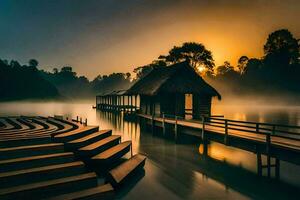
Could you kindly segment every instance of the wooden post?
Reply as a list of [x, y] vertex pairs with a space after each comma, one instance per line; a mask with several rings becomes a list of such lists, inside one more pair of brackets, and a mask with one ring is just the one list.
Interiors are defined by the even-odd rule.
[[154, 132], [154, 125], [155, 127], [154, 120], [154, 115], [152, 115], [151, 120], [151, 121], [152, 135]]
[[279, 180], [280, 178], [280, 161], [277, 157], [275, 160], [275, 178]]
[[110, 96], [110, 110], [112, 110], [112, 104], [113, 100], [112, 96]]
[[259, 123], [256, 123], [256, 133], [259, 133]]
[[152, 111], [153, 115], [157, 114], [155, 112], [156, 107], [155, 109], [156, 106], [154, 102], [154, 105], [152, 100], [152, 104], [153, 106]]
[[87, 117], [85, 120], [85, 126], [87, 126]]
[[80, 117], [76, 116], [76, 122], [79, 122], [79, 118]]
[[261, 178], [262, 174], [262, 165], [261, 154], [258, 150], [257, 155], [257, 172], [258, 176], [260, 176]]
[[166, 132], [165, 121], [165, 114], [163, 112], [163, 119], [162, 123], [163, 127], [163, 134], [165, 137]]
[[204, 141], [205, 137], [204, 139], [205, 131], [205, 118], [206, 117], [202, 116], [202, 123], [203, 127], [202, 128], [202, 132], [201, 136], [203, 143]]
[[271, 137], [269, 133], [267, 133], [266, 138], [266, 145], [267, 161], [267, 175], [270, 179], [271, 175], [271, 162], [270, 149]]
[[80, 117], [80, 124], [82, 124], [82, 117]]
[[145, 112], [146, 116], [148, 113], [148, 97], [145, 102], [145, 107], [146, 105]]
[[119, 96], [117, 94], [115, 98], [116, 98], [116, 108], [115, 106], [116, 111], [119, 111]]
[[130, 112], [132, 115], [133, 109], [133, 99], [131, 94], [130, 99], [131, 104], [130, 108]]
[[137, 109], [137, 95], [135, 95], [135, 112]]
[[228, 121], [229, 120], [225, 119], [225, 131], [224, 140], [224, 144], [227, 145], [228, 143]]
[[178, 121], [178, 117], [176, 115], [175, 117], [175, 125], [174, 129], [175, 133], [175, 141], [177, 144], [178, 136], [178, 124], [177, 126]]
[[125, 96], [123, 94], [122, 99], [123, 102], [122, 109], [124, 111], [125, 106], [124, 108], [125, 104]]

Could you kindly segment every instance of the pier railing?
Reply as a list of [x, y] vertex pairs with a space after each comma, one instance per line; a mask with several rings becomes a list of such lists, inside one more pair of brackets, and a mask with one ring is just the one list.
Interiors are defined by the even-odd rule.
[[[163, 131], [163, 135], [166, 135], [166, 130], [171, 128], [167, 125], [173, 125], [175, 135], [175, 142], [178, 141], [180, 131], [177, 131], [183, 127], [188, 128], [193, 128], [189, 130], [189, 134], [198, 136], [202, 139], [204, 147], [208, 140], [212, 140], [223, 143], [223, 144], [232, 146], [253, 152], [257, 154], [257, 172], [259, 176], [262, 176], [263, 169], [267, 169], [267, 176], [271, 178], [271, 168], [275, 167], [275, 177], [279, 179], [280, 159], [300, 165], [298, 153], [300, 153], [300, 126], [296, 126], [279, 124], [254, 122], [225, 119], [224, 116], [212, 116], [208, 117], [202, 116], [201, 119], [195, 120], [188, 120], [179, 116], [166, 114], [162, 113], [161, 115], [147, 115], [139, 114], [143, 117], [151, 120], [152, 128], [152, 132], [154, 132], [155, 123], [159, 121]], [[262, 163], [262, 154], [266, 155], [267, 159], [266, 165]], [[272, 165], [271, 158], [275, 158], [275, 164]], [[280, 153], [274, 153], [274, 149], [282, 151]], [[256, 145], [249, 145], [249, 142], [254, 142]], [[241, 141], [245, 145], [241, 146]]]
[[202, 116], [201, 120], [187, 120], [180, 116], [172, 115], [163, 113], [162, 115], [158, 116], [152, 116], [155, 117], [160, 117], [164, 119], [169, 119], [177, 121], [181, 121], [181, 122], [185, 121], [191, 123], [197, 123], [202, 125], [202, 129], [215, 131], [216, 132], [220, 132], [225, 134], [225, 138], [228, 135], [237, 133], [241, 134], [245, 133], [253, 135], [260, 135], [264, 138], [265, 137], [267, 143], [270, 136], [275, 136], [279, 138], [297, 140], [295, 141], [300, 141], [300, 126], [287, 125], [271, 123], [253, 122], [244, 121], [238, 120], [225, 119], [223, 115], [218, 115], [210, 117], [206, 117]]
[[227, 119], [211, 117], [204, 117], [204, 121], [207, 126], [214, 127], [221, 130], [223, 129], [225, 134], [231, 132], [229, 131], [236, 132], [243, 132], [264, 135], [268, 136], [266, 135], [274, 136], [287, 139], [291, 139], [300, 141], [300, 126], [296, 126], [277, 124], [269, 123], [251, 122], [235, 120], [231, 120]]

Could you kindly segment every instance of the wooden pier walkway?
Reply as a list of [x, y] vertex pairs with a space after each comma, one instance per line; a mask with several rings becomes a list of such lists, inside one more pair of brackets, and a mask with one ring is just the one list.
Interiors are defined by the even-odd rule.
[[[202, 120], [186, 120], [176, 116], [167, 116], [169, 115], [156, 116], [137, 114], [140, 118], [145, 120], [146, 124], [152, 127], [160, 127], [164, 135], [168, 132], [174, 133], [175, 142], [179, 140], [180, 134], [185, 134], [200, 137], [204, 144], [204, 154], [207, 153], [207, 145], [209, 141], [213, 141], [252, 152], [257, 154], [257, 172], [261, 177], [263, 169], [267, 169], [267, 176], [271, 177], [271, 169], [275, 167], [275, 177], [279, 179], [280, 173], [280, 160], [286, 161], [300, 166], [300, 126], [293, 126], [276, 124], [264, 123], [248, 122], [235, 120], [231, 120], [215, 117], [203, 117]], [[262, 163], [262, 155], [267, 155], [267, 164]]]

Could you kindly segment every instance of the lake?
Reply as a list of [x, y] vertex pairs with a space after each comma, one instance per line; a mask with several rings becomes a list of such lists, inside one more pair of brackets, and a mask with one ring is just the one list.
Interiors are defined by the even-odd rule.
[[[252, 153], [215, 143], [210, 144], [208, 152], [209, 158], [204, 158], [201, 154], [201, 144], [197, 142], [175, 144], [174, 141], [162, 138], [159, 134], [152, 135], [152, 133], [140, 129], [139, 123], [124, 121], [121, 115], [97, 111], [92, 108], [93, 101], [85, 102], [18, 102], [0, 103], [0, 116], [27, 115], [39, 115], [46, 116], [61, 115], [74, 118], [78, 116], [88, 120], [88, 125], [99, 125], [101, 129], [112, 129], [114, 134], [118, 134], [122, 136], [122, 140], [132, 140], [134, 153], [140, 152], [149, 156], [145, 166], [145, 174], [138, 177], [136, 181], [132, 181], [126, 188], [120, 191], [118, 197], [124, 199], [200, 199], [283, 199], [292, 198], [293, 195], [297, 195], [300, 185], [300, 167], [285, 162], [281, 162], [281, 181], [259, 178], [255, 175], [256, 171], [256, 155]], [[212, 113], [220, 115], [221, 114], [230, 119], [260, 122], [280, 123], [294, 125], [300, 125], [300, 106], [267, 106], [248, 104], [240, 105], [220, 104], [214, 103]]]

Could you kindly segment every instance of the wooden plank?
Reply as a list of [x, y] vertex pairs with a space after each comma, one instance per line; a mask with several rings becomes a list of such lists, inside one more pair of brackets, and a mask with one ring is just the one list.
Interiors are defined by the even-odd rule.
[[112, 186], [116, 188], [120, 186], [122, 184], [133, 175], [136, 171], [140, 169], [145, 165], [146, 157], [146, 156], [140, 154], [136, 154], [138, 155], [135, 155], [131, 158], [115, 168], [108, 172], [108, 179]]
[[120, 142], [121, 136], [117, 135], [114, 135], [110, 136], [101, 140], [86, 146], [79, 149], [78, 154], [81, 156], [91, 156], [91, 157], [112, 147], [116, 145]]
[[41, 199], [46, 197], [53, 196], [58, 193], [58, 194], [63, 193], [70, 191], [75, 191], [81, 188], [83, 189], [95, 186], [97, 185], [97, 177], [95, 173], [87, 173], [85, 174], [57, 179], [34, 183], [25, 185], [2, 189], [0, 191], [0, 200], [9, 199]]
[[114, 199], [114, 190], [110, 183], [106, 184], [91, 188], [74, 192], [61, 195], [57, 196], [47, 199], [48, 200], [81, 200], [100, 199], [110, 199], [108, 200]]
[[73, 140], [78, 139], [85, 136], [89, 135], [89, 134], [97, 132], [99, 129], [99, 127], [97, 126], [87, 126], [80, 128], [73, 131], [68, 132], [56, 135], [53, 138], [54, 141], [61, 142], [67, 142]]
[[130, 151], [131, 143], [131, 141], [125, 141], [104, 151], [98, 154], [93, 157], [92, 158], [93, 161], [99, 162], [105, 164], [109, 164], [114, 161], [120, 158], [128, 152]]
[[43, 167], [30, 168], [21, 170], [5, 172], [6, 173], [0, 173], [0, 188], [6, 188], [19, 185], [27, 184], [40, 181], [50, 180], [55, 178], [59, 178], [76, 175], [83, 173], [86, 171], [84, 163], [80, 161], [75, 161], [77, 162], [69, 162], [60, 164], [43, 166]]
[[65, 152], [67, 153], [58, 153], [54, 154], [42, 155], [27, 157], [18, 158], [5, 160], [1, 160], [0, 163], [0, 172], [6, 172], [16, 170], [27, 169], [25, 168], [39, 167], [51, 164], [57, 164], [72, 161], [74, 160], [74, 154], [70, 152]]
[[112, 130], [101, 130], [97, 132], [96, 132], [81, 138], [67, 142], [70, 144], [76, 144], [85, 142], [90, 140], [94, 138], [97, 138], [100, 140], [102, 140], [98, 138], [99, 136], [101, 139], [101, 135], [104, 138], [111, 135], [112, 134]]
[[21, 157], [31, 156], [44, 154], [57, 153], [62, 153], [64, 150], [64, 145], [61, 143], [50, 143], [48, 144], [31, 145], [25, 146], [21, 146], [5, 148], [0, 148], [0, 160], [7, 159], [11, 159]]

